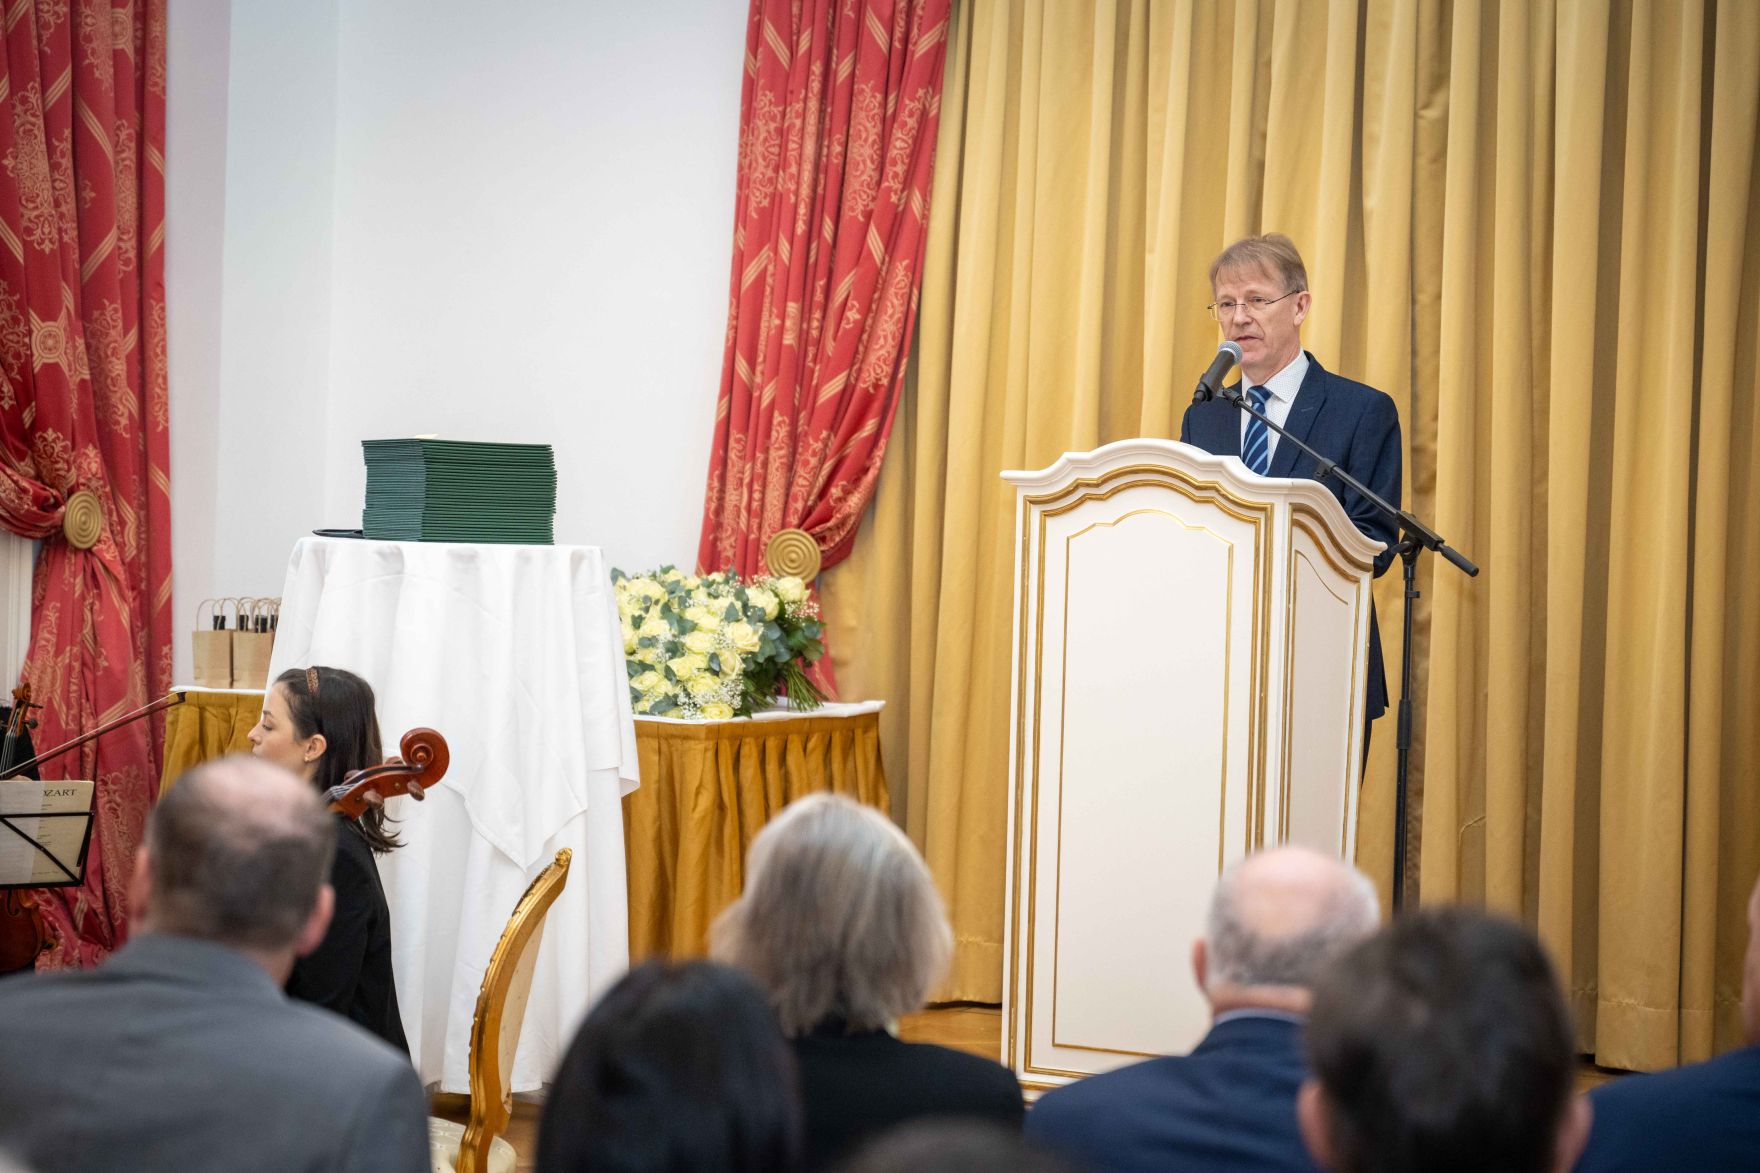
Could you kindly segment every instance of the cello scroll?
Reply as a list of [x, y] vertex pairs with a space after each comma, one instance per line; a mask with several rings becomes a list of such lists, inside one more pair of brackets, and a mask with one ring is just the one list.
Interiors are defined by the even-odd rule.
[[380, 805], [387, 798], [406, 794], [417, 800], [423, 799], [425, 790], [443, 777], [450, 763], [449, 749], [443, 736], [432, 728], [419, 727], [406, 732], [399, 744], [400, 758], [347, 774], [342, 782], [322, 795], [330, 810], [358, 819], [373, 805]]

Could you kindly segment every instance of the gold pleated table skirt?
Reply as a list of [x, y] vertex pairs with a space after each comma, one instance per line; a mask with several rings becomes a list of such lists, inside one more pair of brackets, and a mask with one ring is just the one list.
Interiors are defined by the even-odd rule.
[[172, 785], [180, 775], [193, 766], [229, 753], [250, 753], [251, 747], [246, 735], [260, 717], [264, 696], [263, 691], [186, 688], [186, 702], [166, 710], [165, 739], [161, 780], [161, 794]]
[[822, 713], [776, 719], [691, 723], [636, 719], [641, 785], [624, 799], [631, 963], [653, 956], [688, 957], [704, 954], [712, 919], [742, 891], [746, 850], [759, 829], [792, 800], [816, 792], [835, 792], [889, 812], [890, 800], [881, 757], [877, 707], [829, 706]]

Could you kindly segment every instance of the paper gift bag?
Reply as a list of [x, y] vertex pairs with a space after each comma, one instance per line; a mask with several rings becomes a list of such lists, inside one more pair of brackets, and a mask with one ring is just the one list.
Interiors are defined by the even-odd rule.
[[231, 688], [266, 689], [274, 636], [269, 629], [269, 605], [274, 601], [269, 599], [240, 599], [238, 629], [232, 633], [232, 661]]
[[[194, 683], [197, 687], [218, 688], [231, 688], [232, 670], [232, 633], [225, 629], [226, 621], [221, 600], [207, 599], [199, 603], [195, 630], [192, 635], [193, 647]], [[209, 618], [205, 624], [202, 615], [204, 607], [210, 609]]]

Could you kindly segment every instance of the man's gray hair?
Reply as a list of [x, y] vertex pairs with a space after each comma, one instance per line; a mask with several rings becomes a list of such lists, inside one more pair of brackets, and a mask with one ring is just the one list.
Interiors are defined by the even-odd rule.
[[1255, 865], [1263, 856], [1249, 856], [1230, 865], [1220, 878], [1210, 906], [1207, 923], [1208, 966], [1205, 984], [1213, 991], [1222, 986], [1311, 988], [1317, 977], [1348, 950], [1375, 932], [1379, 923], [1379, 901], [1371, 880], [1344, 862], [1327, 860], [1332, 866], [1315, 868], [1314, 889], [1302, 894], [1301, 907], [1293, 916], [1279, 918], [1281, 931], [1270, 931], [1251, 914], [1245, 899]]
[[151, 916], [154, 929], [246, 948], [281, 949], [293, 944], [307, 921], [330, 872], [336, 843], [333, 817], [323, 810], [314, 792], [283, 769], [239, 754], [195, 767], [181, 776], [159, 801], [149, 817], [146, 838], [152, 873]]
[[760, 831], [750, 847], [744, 893], [718, 918], [712, 933], [712, 954], [751, 973], [765, 991], [787, 1036], [798, 1037], [834, 1018], [853, 1031], [877, 1030], [923, 1005], [932, 986], [944, 975], [953, 949], [951, 930], [926, 865], [907, 836], [882, 813], [840, 796], [821, 794], [797, 800]]

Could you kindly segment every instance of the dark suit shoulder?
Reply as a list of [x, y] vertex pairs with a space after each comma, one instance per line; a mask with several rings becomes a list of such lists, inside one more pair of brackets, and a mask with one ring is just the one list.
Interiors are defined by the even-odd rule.
[[1059, 1124], [1067, 1117], [1080, 1117], [1118, 1107], [1157, 1087], [1181, 1081], [1188, 1074], [1192, 1059], [1188, 1056], [1172, 1056], [1136, 1062], [1105, 1072], [1085, 1077], [1045, 1093], [1036, 1101], [1029, 1117], [1029, 1131], [1037, 1131]]
[[1325, 387], [1329, 405], [1348, 406], [1362, 414], [1377, 419], [1383, 418], [1397, 422], [1398, 414], [1397, 405], [1390, 395], [1372, 386], [1320, 367], [1317, 375]]
[[377, 910], [385, 904], [375, 853], [350, 820], [339, 818], [336, 830], [336, 850], [332, 865], [330, 881], [336, 892], [338, 915], [377, 915]]
[[1203, 420], [1230, 423], [1238, 422], [1238, 409], [1233, 403], [1221, 398], [1214, 398], [1201, 403], [1192, 404], [1186, 410], [1183, 418], [1187, 420]]
[[1659, 1072], [1623, 1076], [1600, 1085], [1589, 1093], [1592, 1101], [1625, 1107], [1630, 1104], [1663, 1102], [1678, 1097], [1694, 1097], [1708, 1090], [1727, 1084], [1738, 1086], [1751, 1083], [1760, 1095], [1760, 1046], [1748, 1046], [1701, 1063], [1690, 1064]]
[[807, 1036], [792, 1041], [798, 1064], [805, 1121], [805, 1169], [827, 1168], [869, 1138], [910, 1120], [950, 1116], [977, 1118], [1018, 1129], [1025, 1109], [1018, 1083], [1007, 1069], [988, 1059], [929, 1044], [906, 1043], [879, 1032], [849, 1036]]
[[1240, 1088], [1266, 1083], [1274, 1087], [1296, 1087], [1307, 1072], [1299, 1043], [1299, 1026], [1293, 1022], [1269, 1018], [1236, 1019], [1215, 1027], [1191, 1054], [1143, 1060], [1090, 1076], [1045, 1094], [1035, 1105], [1034, 1115], [1049, 1105], [1056, 1110], [1080, 1110], [1132, 1102], [1140, 1098], [1182, 1094], [1184, 1088], [1209, 1086], [1223, 1080]]
[[1182, 417], [1179, 440], [1217, 455], [1239, 454], [1239, 410], [1229, 401], [1217, 398], [1189, 406]]
[[353, 821], [338, 815], [336, 822], [336, 837], [337, 847], [332, 874], [368, 875], [377, 873], [377, 866], [373, 850]]
[[1326, 368], [1320, 367], [1315, 363], [1317, 375], [1327, 383], [1329, 392], [1339, 391], [1347, 395], [1358, 395], [1370, 397], [1384, 397], [1391, 403], [1391, 397], [1370, 385], [1348, 377]]
[[1296, 1023], [1251, 1018], [1221, 1024], [1189, 1055], [1152, 1059], [1088, 1077], [1042, 1096], [1027, 1117], [1026, 1132], [1035, 1142], [1080, 1167], [1128, 1173], [1187, 1168], [1205, 1168], [1312, 1173], [1313, 1165], [1298, 1134], [1294, 1101], [1305, 1073]]
[[942, 1046], [924, 1043], [905, 1043], [906, 1052], [914, 1063], [926, 1071], [938, 1073], [951, 1083], [964, 1086], [975, 1096], [995, 1103], [1004, 1113], [1018, 1119], [1024, 1110], [1021, 1090], [1015, 1075], [1008, 1069], [990, 1059]]
[[995, 1109], [1018, 1120], [1023, 1110], [1021, 1092], [1012, 1072], [992, 1060], [938, 1045], [903, 1042], [885, 1034], [840, 1038], [810, 1037], [794, 1040], [804, 1085], [817, 1079], [823, 1086], [851, 1079], [873, 1082], [872, 1093], [881, 1099], [926, 1099], [942, 1104]]
[[1708, 1061], [1658, 1073], [1623, 1077], [1590, 1091], [1592, 1113], [1590, 1141], [1578, 1166], [1580, 1173], [1671, 1167], [1706, 1169], [1748, 1168], [1760, 1148], [1760, 1046], [1748, 1046]]

